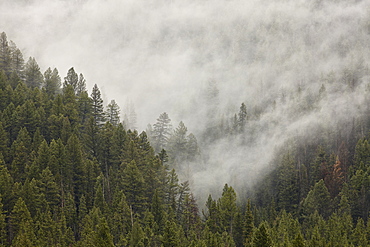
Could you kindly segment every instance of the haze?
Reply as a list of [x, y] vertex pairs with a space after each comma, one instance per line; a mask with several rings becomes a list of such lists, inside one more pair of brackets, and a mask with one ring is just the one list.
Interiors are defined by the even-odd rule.
[[[74, 67], [77, 73], [84, 73], [89, 91], [96, 82], [103, 93], [105, 104], [114, 98], [123, 111], [130, 100], [135, 107], [138, 118], [138, 130], [145, 130], [148, 123], [153, 124], [161, 112], [168, 112], [175, 128], [181, 120], [198, 137], [204, 158], [202, 164], [193, 164], [186, 174], [180, 174], [183, 179], [190, 179], [194, 191], [199, 197], [219, 189], [226, 183], [238, 187], [249, 186], [256, 182], [272, 164], [274, 152], [294, 137], [313, 137], [322, 126], [328, 129], [333, 128], [338, 124], [347, 124], [349, 129], [354, 117], [365, 114], [363, 102], [366, 96], [369, 80], [368, 62], [370, 57], [370, 16], [368, 0], [330, 0], [326, 1], [296, 0], [248, 0], [209, 1], [205, 0], [138, 0], [22, 1], [1, 1], [0, 31], [5, 31], [22, 51], [26, 61], [30, 55], [35, 57], [43, 72], [49, 67], [56, 67], [63, 79], [70, 67]], [[222, 117], [228, 119], [237, 113], [242, 102], [246, 104], [250, 120], [246, 136], [254, 135], [247, 144], [239, 138], [225, 138], [206, 146], [202, 144], [201, 136], [207, 126], [219, 122]], [[218, 88], [219, 94], [211, 107], [205, 97], [210, 82]], [[326, 89], [326, 95], [318, 105], [311, 106], [323, 84]], [[351, 80], [353, 89], [348, 93], [344, 93]], [[214, 110], [211, 118], [206, 114], [210, 109]], [[303, 111], [309, 105], [311, 110]]]

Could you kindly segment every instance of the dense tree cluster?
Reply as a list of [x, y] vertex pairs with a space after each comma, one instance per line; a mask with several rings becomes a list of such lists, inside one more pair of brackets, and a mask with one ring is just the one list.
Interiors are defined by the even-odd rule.
[[[162, 113], [155, 124], [140, 134], [135, 130], [128, 130], [120, 120], [120, 108], [113, 99], [105, 110], [99, 87], [95, 84], [89, 96], [84, 76], [76, 73], [73, 67], [68, 71], [63, 83], [57, 69], [48, 68], [43, 74], [32, 56], [25, 65], [22, 54], [13, 42], [8, 41], [5, 33], [0, 33], [0, 246], [276, 246], [366, 246], [370, 244], [370, 225], [368, 221], [370, 206], [370, 144], [364, 133], [369, 132], [370, 119], [354, 120], [353, 131], [346, 136], [331, 133], [306, 142], [295, 140], [278, 154], [274, 164], [278, 164], [261, 183], [246, 195], [238, 195], [232, 186], [225, 185], [220, 198], [201, 198], [205, 205], [201, 214], [187, 182], [180, 182], [178, 176], [173, 168], [182, 169], [184, 164], [199, 161], [200, 153], [197, 140], [182, 121], [174, 130], [167, 112]], [[238, 113], [218, 125], [213, 125], [205, 131], [205, 142], [219, 138], [250, 135], [248, 120], [258, 118], [256, 111], [248, 112], [246, 104], [242, 103]], [[208, 100], [215, 100], [218, 96], [218, 91], [214, 84], [210, 83]], [[321, 87], [318, 99], [325, 96], [325, 88]]]

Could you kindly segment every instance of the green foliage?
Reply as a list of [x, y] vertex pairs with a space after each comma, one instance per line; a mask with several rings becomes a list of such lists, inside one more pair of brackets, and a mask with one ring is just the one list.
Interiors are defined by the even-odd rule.
[[[104, 111], [100, 90], [95, 83], [89, 98], [84, 75], [75, 73], [73, 66], [64, 79], [63, 90], [58, 70], [49, 68], [42, 74], [36, 60], [31, 57], [25, 66], [22, 54], [13, 42], [8, 41], [5, 33], [0, 33], [0, 246], [281, 246], [365, 246], [369, 245], [370, 175], [370, 146], [366, 134], [370, 126], [368, 118], [354, 119], [352, 130], [341, 128], [323, 133], [324, 137], [313, 140], [294, 139], [282, 150], [275, 150], [278, 158], [272, 161], [270, 173], [245, 194], [243, 188], [237, 191], [225, 184], [220, 198], [197, 198], [206, 205], [201, 218], [195, 197], [190, 190], [193, 181], [181, 181], [174, 168], [181, 172], [192, 170], [194, 164], [201, 168], [201, 156], [197, 138], [190, 133], [182, 120], [173, 132], [168, 113], [161, 113], [155, 124], [145, 132], [126, 130], [124, 126], [135, 129], [136, 116], [132, 106], [127, 107], [124, 124], [120, 123], [120, 108], [113, 99]], [[208, 105], [205, 122], [206, 131], [200, 143], [211, 142], [217, 138], [237, 138], [244, 144], [259, 136], [248, 128], [248, 120], [258, 120], [258, 105], [247, 113], [246, 104], [242, 103], [237, 113], [223, 117], [219, 124], [215, 122], [219, 92], [214, 81], [210, 81], [206, 96]], [[319, 101], [327, 96], [324, 84], [319, 92]], [[353, 75], [348, 70], [345, 74], [347, 84], [354, 84], [348, 79]], [[299, 98], [303, 94], [299, 88]], [[238, 199], [237, 192], [243, 196]]]
[[266, 223], [261, 223], [254, 235], [252, 243], [252, 246], [257, 247], [268, 247], [272, 246], [272, 242], [268, 232], [266, 228]]

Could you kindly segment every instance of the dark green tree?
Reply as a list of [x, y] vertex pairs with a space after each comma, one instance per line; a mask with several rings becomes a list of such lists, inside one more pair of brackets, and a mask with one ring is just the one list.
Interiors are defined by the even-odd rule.
[[44, 87], [47, 94], [51, 97], [55, 96], [56, 94], [60, 93], [61, 89], [61, 79], [59, 75], [58, 71], [55, 67], [52, 71], [50, 67], [44, 72]]
[[122, 176], [124, 192], [126, 196], [128, 204], [132, 207], [133, 212], [141, 214], [144, 210], [147, 203], [147, 199], [145, 193], [146, 189], [146, 185], [143, 177], [134, 160], [126, 165], [126, 167], [123, 172]]
[[260, 225], [256, 231], [253, 238], [252, 246], [257, 247], [268, 247], [272, 246], [272, 242], [268, 232], [266, 228], [266, 223], [264, 222], [260, 224]]
[[92, 100], [91, 102], [92, 112], [92, 117], [93, 117], [95, 122], [98, 126], [102, 126], [104, 124], [105, 120], [104, 112], [103, 101], [101, 97], [101, 93], [97, 85], [95, 84], [92, 90], [91, 96], [90, 96]]
[[291, 154], [287, 154], [282, 157], [281, 166], [278, 175], [278, 207], [287, 211], [288, 212], [296, 212], [298, 207], [299, 199], [299, 189], [297, 177], [297, 171], [295, 167], [295, 162]]
[[43, 76], [41, 72], [40, 73], [40, 68], [35, 59], [36, 58], [30, 57], [25, 66], [25, 82], [28, 87], [33, 88], [40, 88], [43, 83]]
[[254, 217], [251, 208], [251, 204], [249, 199], [248, 198], [247, 205], [247, 206], [245, 214], [243, 235], [244, 243], [245, 246], [251, 246], [253, 233], [254, 227]]
[[105, 115], [108, 121], [114, 126], [118, 126], [118, 125], [120, 122], [120, 109], [118, 105], [115, 101], [116, 100], [110, 100], [112, 101], [108, 104]]
[[23, 80], [24, 78], [24, 60], [23, 55], [14, 42], [10, 41], [9, 44], [11, 59], [11, 71], [16, 74], [19, 78]]
[[168, 221], [168, 219], [165, 224], [163, 236], [162, 241], [163, 246], [166, 247], [173, 247], [180, 246], [179, 232], [178, 231], [176, 223], [172, 221]]
[[236, 215], [237, 211], [236, 200], [236, 194], [233, 188], [232, 187], [225, 184], [222, 195], [218, 202], [219, 208], [219, 212], [221, 220], [221, 224], [222, 230], [227, 232], [232, 235], [234, 224], [234, 219]]
[[75, 71], [73, 67], [72, 67], [68, 70], [67, 75], [64, 79], [63, 88], [65, 88], [69, 85], [72, 86], [73, 90], [75, 94], [77, 93], [77, 89], [78, 81], [79, 80], [78, 75]]
[[5, 32], [2, 32], [0, 35], [0, 70], [3, 70], [6, 74], [10, 74], [11, 70], [11, 52], [7, 38], [7, 36]]
[[0, 196], [0, 246], [5, 246], [7, 238], [6, 227], [6, 216], [3, 207], [1, 195]]
[[87, 92], [86, 89], [86, 81], [82, 73], [80, 73], [76, 89], [76, 95], [78, 96], [82, 94], [80, 93]]

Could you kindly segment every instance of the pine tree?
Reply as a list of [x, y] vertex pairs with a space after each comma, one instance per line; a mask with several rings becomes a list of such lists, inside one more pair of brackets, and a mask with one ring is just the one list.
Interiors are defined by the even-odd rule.
[[6, 74], [10, 74], [11, 70], [11, 50], [10, 50], [8, 42], [6, 33], [4, 32], [3, 31], [0, 35], [0, 71], [3, 70]]
[[14, 183], [13, 179], [5, 165], [0, 152], [0, 193], [4, 207], [4, 211], [10, 212], [12, 208], [11, 204], [12, 205], [14, 205]]
[[187, 144], [187, 128], [181, 120], [178, 127], [174, 130], [174, 131], [169, 140], [168, 147], [169, 145], [169, 152], [170, 156], [174, 159], [175, 164], [185, 160], [187, 156], [186, 148]]
[[78, 112], [78, 110], [77, 99], [72, 87], [73, 86], [68, 85], [67, 86], [63, 88], [63, 94], [64, 112], [64, 116], [67, 117], [70, 122], [72, 127], [78, 126], [77, 125], [79, 121]]
[[356, 225], [355, 229], [354, 229], [351, 237], [351, 241], [354, 246], [368, 246], [368, 242], [366, 232], [366, 230], [363, 219], [361, 218], [359, 218]]
[[266, 223], [262, 222], [264, 223], [261, 223], [254, 235], [253, 240], [253, 246], [258, 247], [268, 247], [272, 246], [272, 242], [270, 237], [267, 231], [266, 227]]
[[113, 100], [108, 104], [106, 113], [105, 113], [107, 120], [108, 121], [114, 126], [118, 126], [118, 125], [120, 122], [120, 109], [118, 105], [115, 101], [116, 100]]
[[172, 221], [166, 221], [163, 234], [162, 243], [164, 247], [173, 247], [180, 246], [179, 235], [179, 234], [176, 223]]
[[3, 207], [1, 195], [0, 193], [0, 246], [5, 246], [7, 238], [6, 227], [6, 216]]
[[278, 207], [287, 211], [288, 212], [295, 212], [298, 206], [299, 200], [299, 190], [297, 178], [297, 173], [294, 162], [293, 157], [289, 154], [283, 156], [281, 163], [280, 171], [278, 175], [279, 175], [278, 186]]
[[55, 209], [53, 208], [60, 205], [60, 189], [56, 182], [54, 177], [49, 168], [50, 167], [47, 167], [43, 170], [42, 170], [40, 178], [38, 182], [38, 186], [40, 190], [40, 193], [43, 193], [48, 204], [51, 210]]
[[236, 194], [233, 188], [232, 187], [225, 184], [222, 195], [218, 202], [220, 212], [221, 224], [222, 229], [230, 234], [232, 234], [233, 230], [234, 219], [237, 212], [236, 201]]
[[312, 190], [308, 193], [307, 197], [304, 199], [302, 207], [303, 207], [303, 212], [307, 215], [308, 215], [315, 212], [313, 211], [318, 211], [324, 218], [328, 218], [331, 212], [331, 200], [330, 195], [325, 185], [323, 180], [321, 180], [317, 183], [316, 183]]
[[40, 68], [37, 63], [35, 59], [35, 58], [30, 57], [26, 64], [25, 69], [25, 82], [28, 87], [33, 88], [40, 88], [43, 82], [43, 76], [41, 72], [40, 73]]
[[83, 132], [85, 128], [85, 125], [87, 121], [91, 116], [91, 99], [88, 95], [87, 91], [82, 91], [78, 96], [77, 101], [78, 111], [80, 122], [80, 128], [81, 132]]
[[80, 73], [76, 89], [76, 95], [78, 96], [82, 94], [80, 93], [87, 92], [86, 89], [86, 81], [82, 73]]
[[178, 177], [178, 176], [173, 168], [168, 174], [167, 176], [165, 188], [165, 204], [174, 211], [176, 210], [176, 203], [179, 190]]
[[111, 208], [113, 212], [113, 216], [107, 219], [111, 220], [110, 224], [114, 238], [114, 243], [118, 245], [119, 244], [124, 244], [126, 236], [130, 231], [132, 227], [131, 218], [131, 211], [127, 203], [126, 198], [126, 197], [121, 189], [120, 191], [116, 192], [114, 196], [112, 206]]
[[131, 161], [133, 162], [128, 163], [125, 168], [122, 175], [124, 192], [126, 196], [128, 204], [132, 207], [134, 213], [139, 213], [139, 214], [143, 212], [145, 208], [147, 200], [146, 195], [145, 197], [146, 185], [144, 179], [140, 171], [137, 167], [135, 161]]
[[69, 85], [72, 86], [73, 90], [75, 94], [77, 93], [78, 79], [78, 75], [75, 71], [73, 67], [68, 70], [67, 75], [64, 79], [63, 88], [65, 88]]
[[244, 103], [242, 103], [240, 107], [240, 110], [238, 114], [238, 124], [240, 132], [244, 132], [247, 119], [247, 112], [246, 107]]
[[91, 104], [92, 110], [92, 115], [96, 124], [99, 126], [101, 126], [104, 124], [105, 120], [103, 104], [103, 100], [102, 100], [100, 91], [97, 85], [95, 84], [92, 90], [91, 96], [92, 102], [92, 106]]
[[159, 190], [155, 190], [152, 200], [151, 209], [151, 213], [152, 213], [154, 218], [154, 222], [156, 223], [159, 228], [160, 233], [163, 229], [163, 228], [165, 221], [165, 216], [163, 207], [163, 203], [159, 196], [158, 191]]
[[24, 60], [23, 55], [16, 45], [13, 41], [10, 41], [9, 44], [11, 60], [11, 71], [14, 73], [22, 80], [24, 79]]
[[244, 241], [244, 245], [246, 246], [250, 246], [252, 242], [252, 239], [254, 227], [254, 219], [253, 214], [251, 210], [251, 206], [250, 201], [248, 198], [247, 205], [247, 206], [245, 214], [243, 234]]
[[21, 198], [20, 196], [15, 204], [10, 216], [10, 226], [9, 224], [10, 229], [9, 229], [11, 241], [12, 240], [20, 233], [27, 232], [27, 230], [31, 230], [29, 229], [30, 225], [32, 228], [32, 220], [31, 215], [22, 197]]
[[194, 161], [199, 157], [200, 153], [199, 147], [198, 144], [197, 139], [194, 134], [190, 133], [187, 137], [187, 142], [186, 147], [187, 155], [186, 160], [190, 161], [190, 162]]
[[242, 215], [238, 210], [237, 213], [235, 215], [234, 221], [232, 234], [234, 242], [236, 246], [237, 247], [243, 247], [244, 242], [243, 235], [243, 220]]
[[171, 130], [171, 123], [170, 125], [171, 120], [166, 112], [160, 114], [159, 118], [158, 118], [156, 123], [152, 126], [154, 127], [153, 132], [153, 136], [152, 138], [154, 142], [153, 144], [155, 152], [157, 153], [161, 150], [166, 148], [169, 138]]
[[59, 75], [58, 71], [55, 67], [52, 71], [50, 67], [44, 72], [44, 73], [45, 86], [44, 86], [46, 93], [50, 96], [48, 97], [54, 98], [52, 97], [59, 93], [60, 93], [61, 83], [61, 79]]
[[138, 222], [134, 222], [130, 236], [129, 246], [142, 247], [144, 247], [144, 237], [145, 239], [144, 233], [139, 223]]
[[68, 184], [73, 186], [73, 191], [76, 199], [80, 198], [84, 192], [85, 187], [86, 183], [86, 173], [83, 161], [83, 155], [80, 142], [77, 136], [73, 134], [68, 140], [66, 147], [66, 164], [64, 172]]

